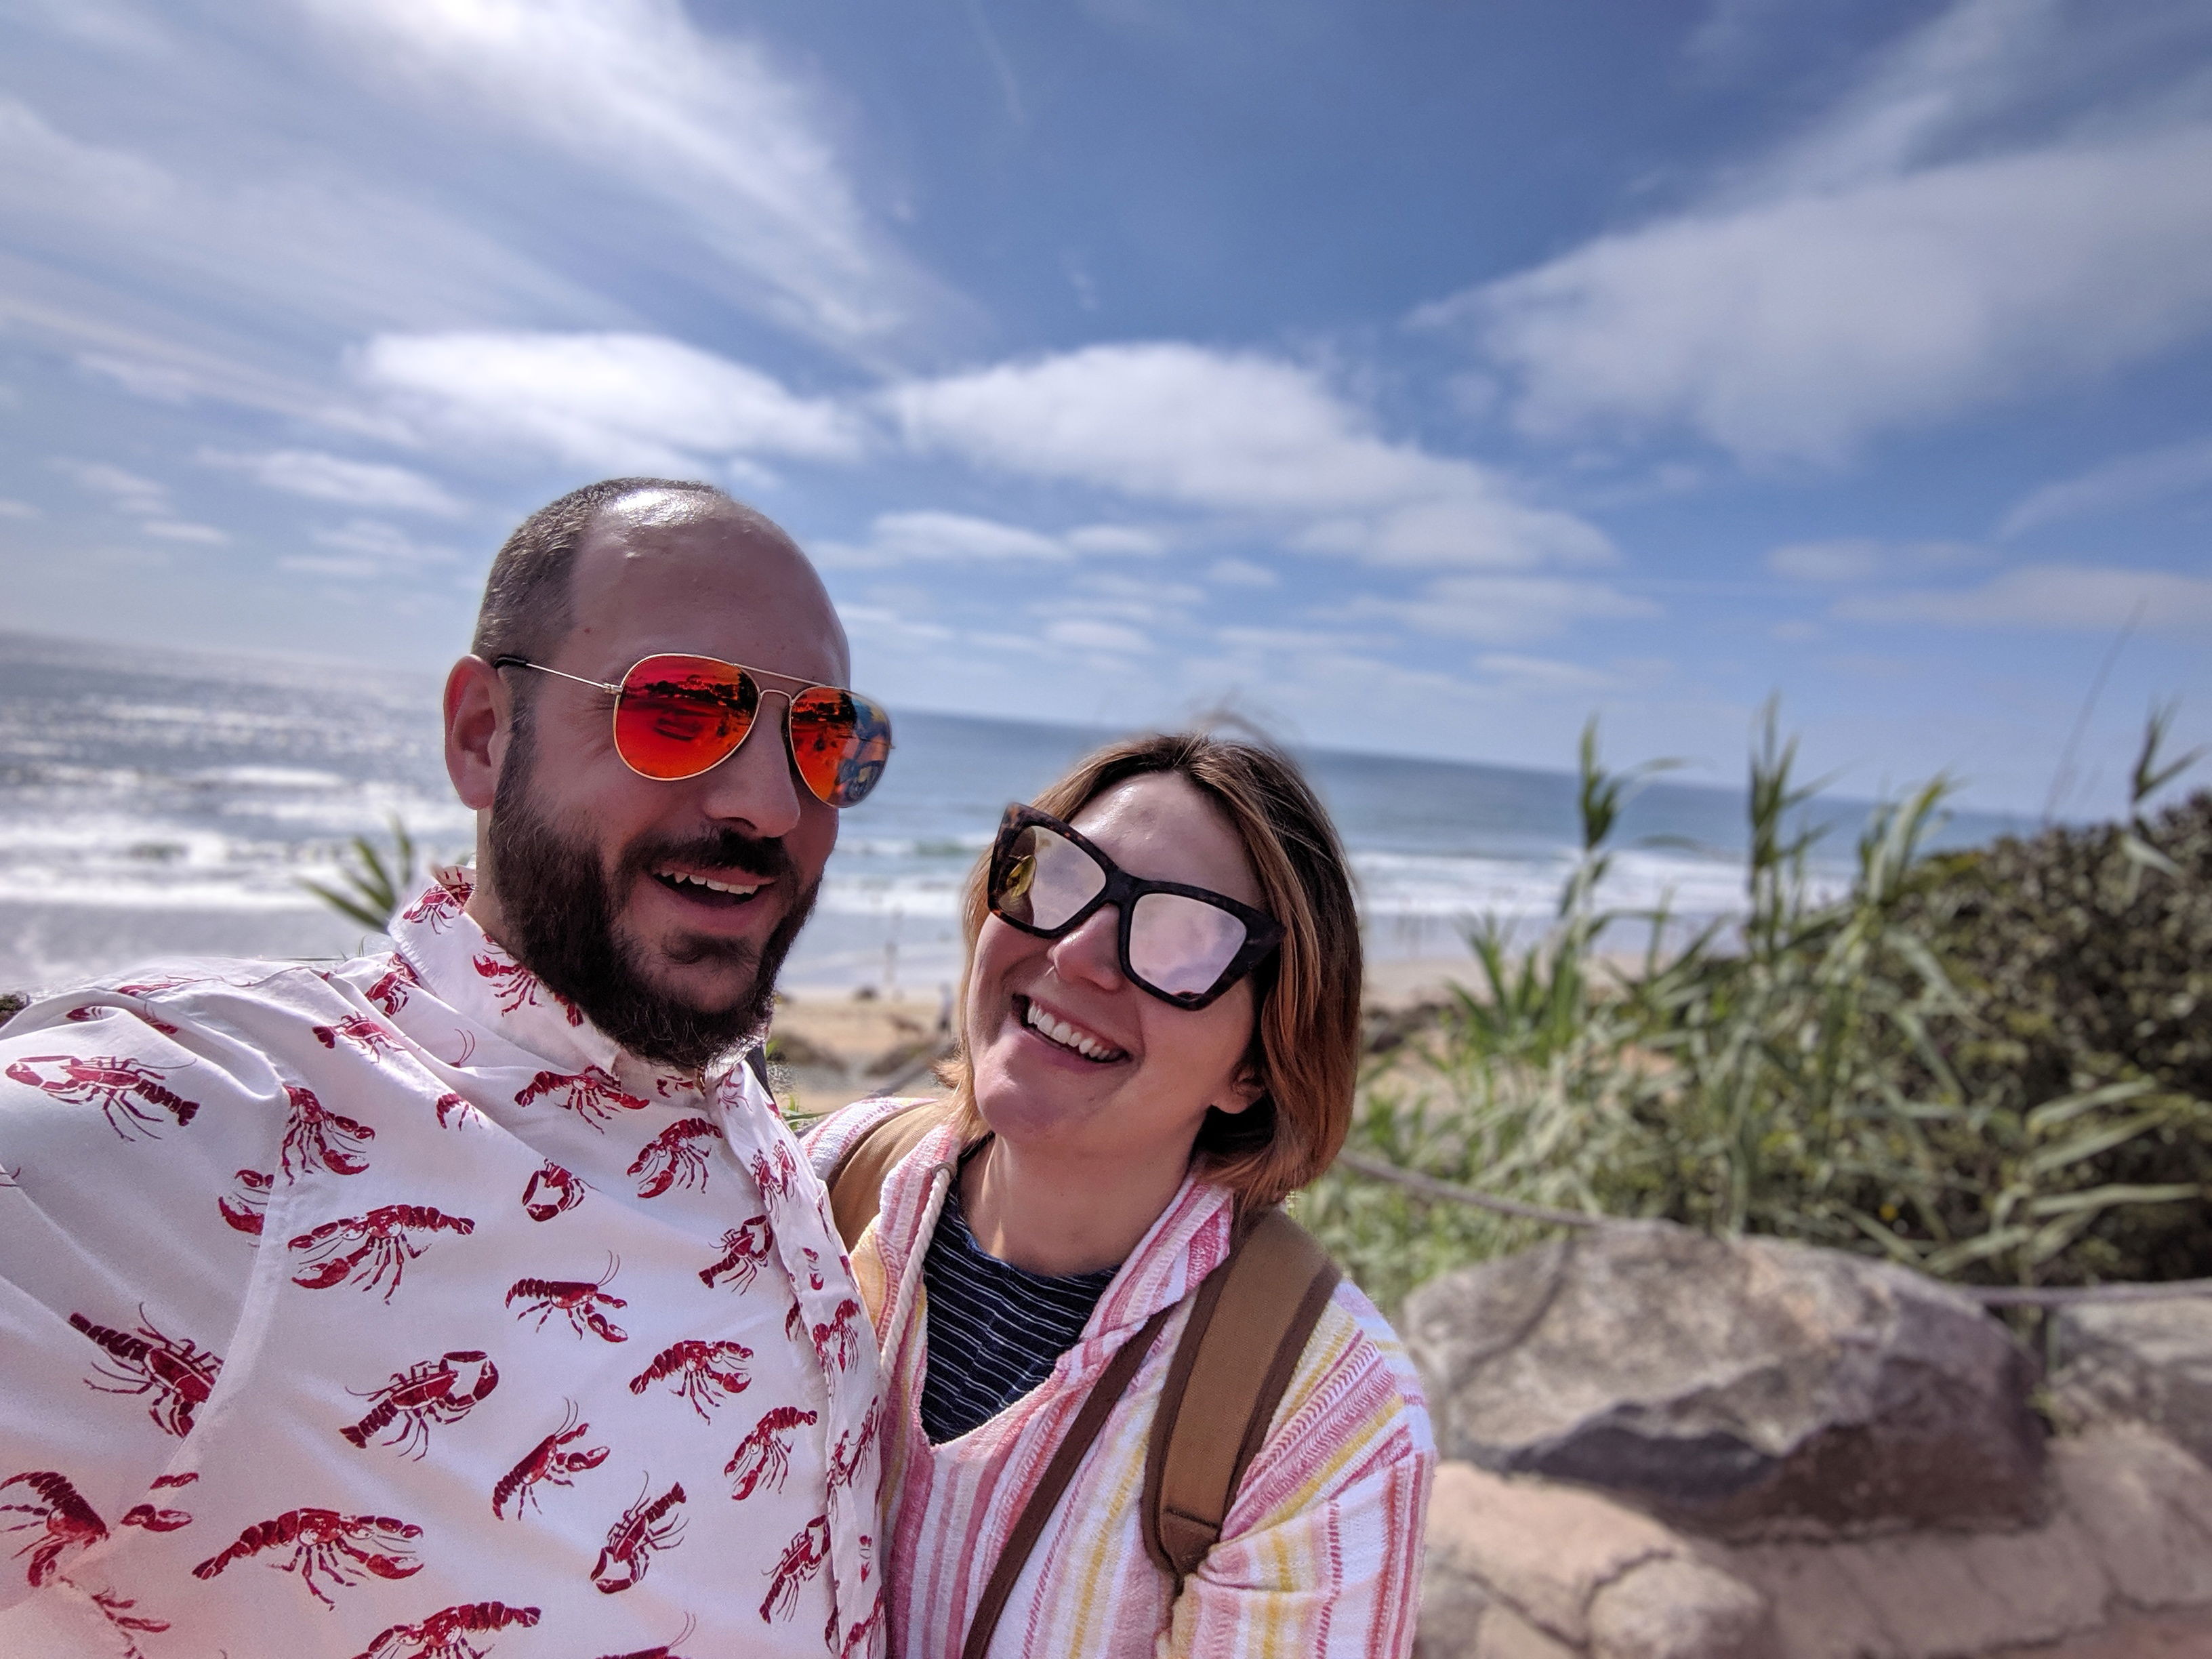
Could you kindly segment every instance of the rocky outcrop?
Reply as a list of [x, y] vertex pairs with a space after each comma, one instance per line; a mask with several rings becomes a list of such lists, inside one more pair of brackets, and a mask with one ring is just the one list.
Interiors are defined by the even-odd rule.
[[2034, 1363], [1978, 1306], [1919, 1276], [1873, 1261], [1764, 1239], [1717, 1239], [1661, 1223], [1607, 1227], [1447, 1275], [1418, 1290], [1406, 1305], [1407, 1341], [1425, 1376], [1442, 1454], [1494, 1473], [1537, 1475], [1601, 1488], [1686, 1528], [1733, 1538], [2031, 1523], [2045, 1502], [2043, 1428], [2028, 1406]]
[[[2195, 1628], [2212, 1628], [2212, 1469], [2148, 1430], [2121, 1427], [2055, 1443], [2049, 1466], [2047, 1512], [2036, 1527], [1731, 1544], [1680, 1532], [1591, 1491], [1447, 1463], [1439, 1473], [1432, 1504], [1418, 1659], [1962, 1659], [2108, 1633], [2144, 1612], [2198, 1608]], [[2177, 1656], [2212, 1648], [2143, 1648]]]
[[2066, 1308], [2053, 1322], [2059, 1367], [2053, 1378], [2053, 1394], [2063, 1418], [2084, 1424], [2131, 1421], [2146, 1424], [2212, 1466], [2212, 1298], [2197, 1297]]

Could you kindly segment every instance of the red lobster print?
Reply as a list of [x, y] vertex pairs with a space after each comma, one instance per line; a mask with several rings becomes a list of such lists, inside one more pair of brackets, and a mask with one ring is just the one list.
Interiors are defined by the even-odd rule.
[[674, 1650], [688, 1640], [696, 1627], [696, 1617], [687, 1614], [684, 1625], [670, 1643], [625, 1654], [603, 1656], [601, 1659], [683, 1659]]
[[257, 1237], [262, 1233], [274, 1176], [246, 1168], [235, 1172], [234, 1179], [238, 1190], [235, 1195], [218, 1198], [218, 1210], [228, 1224], [238, 1231]]
[[871, 1640], [880, 1626], [884, 1610], [884, 1601], [879, 1593], [866, 1617], [850, 1626], [839, 1652], [839, 1659], [851, 1659], [855, 1653], [866, 1653]]
[[762, 1620], [769, 1623], [777, 1617], [788, 1617], [799, 1603], [800, 1583], [816, 1574], [829, 1558], [830, 1536], [827, 1516], [823, 1515], [810, 1522], [786, 1547], [772, 1574], [772, 1583], [759, 1610]]
[[556, 1103], [575, 1113], [585, 1121], [601, 1130], [617, 1110], [643, 1110], [648, 1102], [623, 1091], [615, 1079], [596, 1066], [577, 1074], [561, 1074], [550, 1070], [541, 1071], [514, 1097], [516, 1105], [527, 1106], [561, 1090], [567, 1093]]
[[[70, 1104], [99, 1104], [111, 1128], [126, 1143], [137, 1139], [142, 1133], [158, 1139], [159, 1117], [149, 1107], [166, 1110], [179, 1127], [190, 1123], [199, 1110], [198, 1103], [181, 1097], [161, 1082], [167, 1071], [122, 1057], [85, 1058], [58, 1054], [28, 1057], [8, 1065], [6, 1074], [11, 1080], [37, 1088]], [[36, 1068], [47, 1066], [60, 1066], [60, 1076], [43, 1079]]]
[[[855, 1439], [850, 1431], [842, 1431], [830, 1455], [826, 1488], [833, 1491], [841, 1486], [852, 1485], [860, 1473], [862, 1462], [878, 1432], [881, 1406], [871, 1406]], [[852, 1443], [848, 1454], [848, 1441]]]
[[546, 1222], [577, 1206], [588, 1190], [587, 1184], [562, 1165], [550, 1159], [530, 1178], [521, 1199], [526, 1212], [533, 1221]]
[[97, 1378], [86, 1378], [88, 1387], [111, 1394], [151, 1396], [149, 1417], [167, 1433], [181, 1438], [191, 1432], [193, 1412], [210, 1397], [223, 1362], [216, 1353], [200, 1351], [193, 1342], [167, 1338], [148, 1322], [142, 1305], [142, 1323], [134, 1334], [94, 1324], [80, 1313], [70, 1313], [68, 1323], [104, 1351], [109, 1359], [94, 1364]]
[[830, 1322], [813, 1326], [811, 1337], [819, 1361], [825, 1370], [834, 1363], [839, 1370], [849, 1368], [857, 1354], [860, 1337], [853, 1322], [860, 1312], [860, 1304], [849, 1297], [838, 1302]]
[[307, 1289], [330, 1288], [357, 1278], [363, 1291], [384, 1287], [383, 1301], [388, 1303], [403, 1279], [404, 1265], [425, 1254], [429, 1241], [416, 1242], [413, 1233], [445, 1231], [465, 1237], [473, 1232], [476, 1223], [470, 1218], [447, 1215], [429, 1206], [392, 1205], [322, 1224], [290, 1240], [288, 1248], [301, 1255], [306, 1264], [293, 1276], [293, 1283]]
[[384, 1443], [400, 1445], [418, 1460], [427, 1452], [430, 1424], [456, 1424], [497, 1387], [498, 1370], [482, 1351], [453, 1351], [394, 1374], [388, 1383], [362, 1396], [375, 1402], [362, 1420], [342, 1429], [343, 1437], [357, 1448], [366, 1449], [371, 1440], [395, 1425], [398, 1431]]
[[[64, 1018], [71, 1023], [83, 1024], [107, 1018], [122, 1012], [108, 1006], [84, 1005], [70, 1009]], [[137, 1016], [143, 1023], [166, 1036], [175, 1036], [179, 1028], [143, 1010], [138, 1010]]]
[[41, 1527], [41, 1533], [15, 1553], [32, 1556], [26, 1576], [31, 1588], [43, 1587], [57, 1576], [61, 1556], [70, 1549], [84, 1549], [106, 1540], [107, 1528], [65, 1476], [50, 1470], [19, 1473], [0, 1484], [0, 1495], [20, 1485], [28, 1488], [33, 1502], [0, 1502], [0, 1513], [21, 1513], [31, 1518], [5, 1525], [11, 1533]]
[[421, 1536], [421, 1528], [390, 1516], [345, 1516], [325, 1508], [296, 1509], [244, 1528], [234, 1543], [192, 1568], [195, 1577], [210, 1581], [233, 1563], [269, 1551], [291, 1547], [290, 1560], [269, 1564], [299, 1575], [303, 1584], [327, 1607], [337, 1603], [315, 1578], [319, 1571], [333, 1587], [349, 1587], [360, 1582], [362, 1571], [386, 1580], [404, 1579], [420, 1570], [423, 1564], [412, 1559], [410, 1541]]
[[363, 994], [365, 999], [381, 1009], [388, 1016], [397, 1016], [406, 1001], [409, 993], [422, 984], [418, 975], [408, 961], [396, 955], [390, 957], [391, 968], [369, 985]]
[[193, 1518], [189, 1512], [157, 1507], [149, 1503], [143, 1503], [134, 1506], [122, 1516], [119, 1525], [137, 1527], [156, 1533], [164, 1533], [179, 1529], [191, 1523]]
[[502, 1012], [514, 1014], [525, 1006], [537, 1006], [541, 981], [519, 963], [506, 961], [488, 954], [478, 954], [472, 958], [472, 964], [478, 975], [491, 983]]
[[484, 1659], [491, 1645], [469, 1640], [471, 1636], [514, 1626], [530, 1627], [538, 1625], [541, 1610], [534, 1607], [514, 1607], [495, 1601], [446, 1607], [417, 1624], [394, 1625], [380, 1632], [356, 1659]]
[[325, 1109], [313, 1091], [301, 1085], [286, 1084], [290, 1111], [280, 1152], [280, 1170], [288, 1181], [295, 1177], [294, 1161], [297, 1158], [300, 1175], [321, 1168], [340, 1176], [359, 1175], [368, 1165], [360, 1149], [376, 1136], [374, 1128]]
[[467, 895], [466, 890], [457, 891], [440, 882], [429, 886], [415, 904], [401, 914], [404, 921], [428, 926], [433, 933], [442, 933], [449, 923], [463, 915]]
[[506, 1518], [503, 1510], [509, 1498], [516, 1499], [516, 1519], [538, 1501], [534, 1489], [542, 1483], [573, 1486], [573, 1475], [599, 1467], [610, 1454], [607, 1447], [584, 1447], [571, 1450], [566, 1448], [589, 1432], [590, 1424], [578, 1421], [578, 1408], [570, 1400], [560, 1428], [543, 1440], [499, 1480], [492, 1494], [492, 1509], [495, 1518]]
[[759, 1489], [781, 1490], [788, 1476], [791, 1431], [802, 1425], [811, 1425], [818, 1420], [816, 1412], [792, 1407], [780, 1407], [769, 1411], [738, 1445], [723, 1473], [736, 1477], [732, 1498], [741, 1502]]
[[653, 1382], [675, 1377], [674, 1391], [688, 1400], [702, 1420], [711, 1420], [710, 1407], [722, 1403], [722, 1395], [740, 1393], [750, 1385], [744, 1364], [753, 1357], [753, 1351], [733, 1340], [680, 1340], [663, 1351], [628, 1384], [633, 1395], [642, 1395]]
[[[474, 1106], [458, 1092], [448, 1091], [440, 1094], [434, 1103], [437, 1122], [441, 1128], [451, 1127], [464, 1127], [475, 1117], [480, 1117]], [[449, 1114], [454, 1121], [449, 1125]]]
[[757, 1186], [764, 1196], [780, 1200], [790, 1195], [799, 1167], [788, 1146], [779, 1139], [773, 1146], [773, 1163], [768, 1151], [756, 1152], [749, 1168]]
[[723, 1130], [704, 1117], [687, 1117], [669, 1125], [643, 1147], [626, 1172], [634, 1176], [643, 1176], [638, 1188], [638, 1197], [646, 1200], [665, 1194], [673, 1185], [705, 1188], [708, 1175], [706, 1148], [698, 1144], [702, 1140], [723, 1139]]
[[335, 1051], [341, 1039], [357, 1044], [367, 1056], [376, 1060], [381, 1053], [399, 1053], [398, 1044], [390, 1030], [367, 1015], [348, 1014], [334, 1026], [318, 1025], [311, 1027], [312, 1034], [325, 1048]]
[[773, 1236], [766, 1215], [757, 1215], [747, 1219], [740, 1227], [726, 1231], [721, 1241], [726, 1254], [698, 1273], [701, 1279], [708, 1288], [714, 1288], [718, 1279], [727, 1273], [731, 1284], [741, 1292], [750, 1288], [773, 1246]]
[[627, 1509], [611, 1528], [590, 1577], [596, 1588], [604, 1594], [616, 1594], [632, 1587], [645, 1577], [653, 1553], [674, 1547], [680, 1542], [684, 1518], [672, 1512], [687, 1499], [681, 1484], [674, 1484], [659, 1498], [647, 1502], [644, 1494], [650, 1490], [649, 1479], [638, 1500]]
[[519, 1279], [506, 1293], [505, 1304], [512, 1309], [518, 1298], [526, 1299], [518, 1318], [537, 1311], [540, 1330], [551, 1313], [562, 1312], [580, 1337], [593, 1332], [610, 1343], [627, 1340], [627, 1334], [609, 1321], [602, 1307], [626, 1308], [625, 1299], [606, 1293], [605, 1287], [619, 1272], [619, 1256], [611, 1256], [608, 1273], [599, 1281], [555, 1281], [536, 1279]]

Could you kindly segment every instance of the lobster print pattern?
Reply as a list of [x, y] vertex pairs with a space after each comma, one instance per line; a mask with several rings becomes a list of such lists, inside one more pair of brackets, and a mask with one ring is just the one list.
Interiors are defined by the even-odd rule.
[[821, 1190], [765, 1093], [742, 1064], [703, 1078], [678, 1076], [622, 1052], [489, 940], [467, 914], [465, 875], [443, 873], [392, 922], [396, 950], [343, 964], [191, 963], [37, 1003], [0, 1034], [0, 1278], [9, 1401], [0, 1407], [0, 1651], [139, 1657], [269, 1651], [331, 1659], [532, 1659], [581, 1654], [881, 1656], [875, 1348]]

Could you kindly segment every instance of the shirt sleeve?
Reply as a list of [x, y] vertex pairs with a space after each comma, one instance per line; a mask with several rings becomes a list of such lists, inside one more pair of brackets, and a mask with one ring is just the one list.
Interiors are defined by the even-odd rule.
[[1403, 1659], [1413, 1650], [1424, 1548], [1425, 1514], [1437, 1455], [1418, 1380], [1389, 1327], [1354, 1287], [1344, 1285], [1302, 1360], [1269, 1439], [1248, 1472], [1219, 1541], [1186, 1582], [1156, 1650], [1160, 1659], [1242, 1659], [1255, 1654], [1295, 1653], [1337, 1659]]
[[42, 1546], [65, 1528], [160, 1523], [148, 1490], [175, 1461], [217, 1378], [252, 1274], [260, 1214], [278, 1151], [284, 1097], [265, 1062], [228, 1037], [144, 998], [97, 992], [33, 1006], [0, 1031], [0, 1523], [20, 1550], [0, 1564], [0, 1609], [17, 1602], [68, 1565]]

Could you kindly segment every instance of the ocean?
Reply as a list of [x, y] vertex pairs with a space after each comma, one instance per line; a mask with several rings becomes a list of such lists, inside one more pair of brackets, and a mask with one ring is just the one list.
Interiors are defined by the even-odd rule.
[[[337, 664], [110, 646], [0, 632], [0, 991], [56, 986], [163, 955], [333, 957], [360, 950], [363, 933], [302, 890], [302, 878], [330, 878], [350, 836], [383, 838], [395, 817], [436, 857], [460, 857], [472, 844], [473, 822], [453, 797], [443, 770], [436, 678]], [[898, 749], [875, 796], [847, 813], [814, 919], [786, 965], [784, 983], [793, 989], [875, 988], [904, 997], [940, 998], [957, 972], [959, 887], [1008, 800], [1030, 796], [1106, 732], [895, 708]], [[1370, 957], [1409, 963], [1464, 957], [1463, 929], [1492, 914], [1539, 938], [1576, 855], [1575, 779], [1561, 773], [1315, 750], [1301, 757], [1331, 809], [1356, 868]], [[1741, 902], [1744, 811], [1740, 792], [1670, 781], [1643, 791], [1625, 817], [1606, 900], [1624, 908], [1666, 904], [1685, 918], [1725, 916]], [[1820, 815], [1833, 824], [1815, 873], [1840, 884], [1864, 803], [1823, 802]], [[1947, 842], [1975, 842], [2019, 826], [1962, 813], [1945, 830]]]

